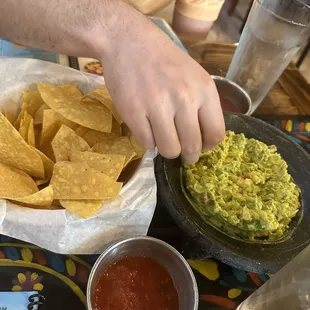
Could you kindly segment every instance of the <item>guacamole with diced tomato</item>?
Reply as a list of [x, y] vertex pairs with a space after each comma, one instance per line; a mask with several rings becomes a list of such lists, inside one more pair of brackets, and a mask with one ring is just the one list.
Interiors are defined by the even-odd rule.
[[262, 237], [266, 239], [277, 239], [283, 235], [291, 220], [296, 214], [300, 206], [299, 196], [300, 192], [289, 173], [287, 164], [281, 157], [274, 145], [269, 146], [255, 139], [248, 139], [242, 134], [237, 134], [228, 130], [226, 137], [220, 145], [214, 150], [202, 153], [198, 163], [184, 166], [186, 188], [194, 199], [199, 212], [218, 227], [230, 233], [252, 240]]

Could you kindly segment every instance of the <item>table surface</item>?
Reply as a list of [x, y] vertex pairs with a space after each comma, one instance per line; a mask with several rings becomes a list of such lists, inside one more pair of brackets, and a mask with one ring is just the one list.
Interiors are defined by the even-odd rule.
[[[267, 96], [255, 112], [254, 116], [259, 115], [310, 115], [310, 86], [294, 64], [290, 64], [269, 92]], [[209, 72], [210, 74], [215, 75], [225, 76], [237, 45], [227, 43], [200, 42], [187, 47], [189, 54]]]
[[[87, 279], [92, 265], [97, 257], [93, 255], [89, 256], [62, 255], [56, 254], [26, 243], [4, 236], [0, 236], [0, 291], [14, 291], [37, 290], [46, 298], [46, 309], [70, 309], [81, 310], [85, 309]], [[274, 125], [287, 132], [301, 143], [301, 131], [306, 133], [304, 147], [308, 147], [309, 142], [306, 134], [310, 132], [310, 86], [302, 76], [294, 65], [290, 65], [270, 92], [255, 114], [258, 117], [269, 120]], [[199, 288], [200, 296], [199, 310], [233, 309], [268, 279], [269, 275], [260, 275], [235, 269], [209, 258], [200, 261], [188, 260], [195, 274]], [[189, 54], [195, 59], [211, 74], [225, 76], [235, 48], [233, 44], [201, 42], [188, 47]], [[182, 252], [186, 258], [192, 257], [180, 240], [184, 237], [167, 213], [165, 209], [159, 202], [149, 231], [150, 235], [163, 239], [169, 242]], [[192, 249], [193, 245], [188, 243], [187, 249]]]

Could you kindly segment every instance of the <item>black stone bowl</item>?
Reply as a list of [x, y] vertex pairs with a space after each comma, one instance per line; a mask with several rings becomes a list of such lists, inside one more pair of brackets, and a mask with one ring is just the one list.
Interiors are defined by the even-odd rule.
[[279, 242], [263, 243], [251, 243], [231, 237], [208, 224], [193, 207], [182, 191], [180, 170], [181, 166], [180, 159], [169, 160], [159, 157], [156, 162], [156, 173], [159, 195], [163, 203], [176, 222], [186, 233], [191, 239], [201, 247], [206, 257], [210, 255], [227, 264], [243, 270], [259, 273], [275, 273], [310, 243], [310, 155], [281, 131], [262, 121], [249, 116], [231, 113], [225, 115], [226, 129], [239, 133], [244, 133], [247, 138], [254, 138], [267, 144], [276, 146], [283, 159], [287, 162], [290, 174], [301, 191], [301, 210], [298, 215], [298, 220], [293, 220], [288, 231], [289, 237]]

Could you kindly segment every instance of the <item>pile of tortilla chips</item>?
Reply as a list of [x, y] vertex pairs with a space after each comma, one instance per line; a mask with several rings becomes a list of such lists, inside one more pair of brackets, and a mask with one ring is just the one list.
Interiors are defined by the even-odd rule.
[[24, 207], [43, 209], [56, 209], [62, 207], [84, 218], [90, 217], [99, 210], [105, 201], [118, 196], [123, 184], [118, 180], [123, 170], [130, 162], [143, 156], [144, 151], [135, 140], [117, 112], [106, 87], [102, 86], [84, 96], [76, 86], [68, 84], [59, 86], [46, 83], [39, 83], [37, 91], [25, 92], [21, 95], [22, 106], [21, 112], [16, 116], [7, 111], [0, 112], [0, 199], [7, 199]]

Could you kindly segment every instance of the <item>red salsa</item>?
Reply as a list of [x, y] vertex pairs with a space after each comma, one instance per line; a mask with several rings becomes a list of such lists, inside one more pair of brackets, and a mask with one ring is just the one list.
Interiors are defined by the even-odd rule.
[[129, 256], [121, 259], [107, 268], [99, 279], [93, 297], [93, 310], [179, 310], [179, 301], [178, 294], [171, 277], [166, 269], [152, 258]]
[[240, 112], [238, 108], [228, 99], [227, 98], [220, 95], [220, 99], [221, 105], [223, 111], [234, 112]]

